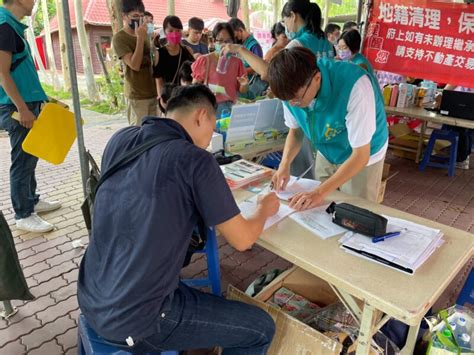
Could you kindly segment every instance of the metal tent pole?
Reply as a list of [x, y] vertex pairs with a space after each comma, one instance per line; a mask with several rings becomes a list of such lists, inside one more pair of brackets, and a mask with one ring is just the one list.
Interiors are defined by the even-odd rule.
[[71, 89], [73, 101], [73, 105], [76, 125], [78, 150], [79, 154], [84, 197], [86, 195], [86, 183], [89, 172], [88, 161], [85, 148], [80, 103], [76, 72], [76, 68], [72, 35], [71, 23], [69, 7], [69, 1], [63, 1], [63, 14], [66, 31], [65, 30], [65, 35], [67, 54], [71, 84]]

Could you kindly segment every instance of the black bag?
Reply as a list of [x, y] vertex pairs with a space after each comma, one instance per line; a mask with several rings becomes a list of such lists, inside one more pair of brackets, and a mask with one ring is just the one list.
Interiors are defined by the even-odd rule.
[[20, 265], [11, 232], [7, 222], [4, 217], [2, 212], [0, 210], [0, 301], [19, 300], [33, 300], [34, 296], [30, 292]]
[[365, 209], [346, 203], [337, 204], [333, 201], [325, 212], [332, 214], [332, 222], [352, 231], [371, 237], [381, 236], [386, 234], [387, 223], [387, 219], [382, 216]]

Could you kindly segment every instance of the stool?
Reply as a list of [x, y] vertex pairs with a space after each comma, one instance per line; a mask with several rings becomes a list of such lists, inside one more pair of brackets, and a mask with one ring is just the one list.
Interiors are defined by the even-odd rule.
[[208, 274], [207, 278], [197, 279], [189, 279], [181, 280], [189, 286], [194, 287], [210, 287], [211, 291], [214, 295], [221, 296], [221, 284], [220, 279], [221, 279], [217, 240], [215, 230], [214, 228], [209, 228], [207, 234], [207, 239], [205, 247], [202, 251], [198, 251], [195, 253], [205, 253], [207, 258]]
[[[213, 294], [221, 297], [220, 266], [218, 252], [218, 247], [216, 235], [214, 228], [209, 228], [207, 234], [207, 239], [206, 244], [203, 250], [195, 253], [206, 253], [208, 268], [208, 277], [200, 279], [188, 279], [182, 281], [188, 285], [194, 287], [210, 287]], [[108, 342], [102, 338], [88, 325], [84, 316], [80, 313], [78, 324], [78, 355], [125, 355], [130, 353]], [[167, 351], [163, 352], [155, 352], [144, 354], [147, 355], [179, 355], [179, 351]]]
[[272, 169], [278, 169], [280, 163], [282, 158], [282, 152], [272, 152], [274, 153], [270, 153], [265, 157], [261, 163], [262, 165]]
[[[450, 177], [454, 176], [456, 164], [457, 153], [459, 136], [457, 132], [452, 131], [435, 129], [432, 133], [428, 143], [428, 145], [424, 153], [423, 159], [420, 165], [419, 170], [424, 171], [427, 166], [442, 168], [448, 168], [448, 176]], [[451, 142], [450, 151], [449, 157], [432, 156], [432, 154], [436, 140], [440, 140], [446, 140]], [[430, 160], [434, 158], [434, 162]]]
[[467, 304], [474, 306], [474, 269], [472, 269], [460, 293], [456, 302], [457, 305], [463, 306]]

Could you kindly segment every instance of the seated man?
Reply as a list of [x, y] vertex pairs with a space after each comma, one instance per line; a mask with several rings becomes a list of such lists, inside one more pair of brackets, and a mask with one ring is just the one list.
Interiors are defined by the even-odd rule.
[[91, 241], [81, 263], [78, 284], [78, 300], [82, 312], [93, 329], [105, 339], [128, 346], [130, 351], [181, 350], [222, 346], [225, 354], [265, 354], [270, 345], [275, 329], [271, 317], [260, 308], [229, 300], [189, 288], [178, 280], [193, 229], [200, 220], [207, 226], [215, 226], [228, 242], [240, 252], [252, 246], [262, 231], [266, 219], [278, 212], [279, 202], [274, 192], [260, 199], [255, 215], [248, 219], [242, 217], [219, 166], [211, 154], [204, 149], [209, 145], [215, 125], [216, 99], [209, 89], [201, 85], [193, 85], [177, 89], [168, 102], [166, 119], [151, 117], [145, 118], [141, 127], [128, 127], [119, 131], [112, 137], [105, 150], [102, 163], [104, 173], [129, 150], [151, 138], [166, 135], [170, 140], [161, 143], [147, 151], [104, 181], [96, 195]]

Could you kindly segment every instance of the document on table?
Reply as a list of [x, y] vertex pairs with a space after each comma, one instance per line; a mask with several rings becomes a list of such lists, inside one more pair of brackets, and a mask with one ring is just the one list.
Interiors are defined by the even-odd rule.
[[278, 198], [282, 200], [287, 201], [294, 195], [301, 192], [308, 192], [312, 191], [322, 183], [319, 181], [310, 179], [302, 178], [298, 180], [296, 176], [291, 176], [288, 184], [285, 190], [281, 191], [277, 193]]
[[[279, 211], [273, 216], [267, 219], [265, 224], [264, 229], [265, 230], [282, 220], [295, 211], [284, 204], [280, 204]], [[258, 195], [256, 195], [251, 198], [240, 203], [238, 206], [241, 211], [242, 215], [247, 218], [253, 215], [256, 210], [257, 206], [257, 201]]]
[[347, 231], [347, 230], [333, 223], [331, 215], [326, 212], [327, 206], [326, 204], [325, 206], [321, 206], [308, 210], [295, 213], [290, 216], [290, 218], [316, 235], [322, 239], [327, 239], [334, 236], [339, 235]]
[[443, 242], [442, 238], [443, 234], [440, 230], [427, 227], [419, 224], [393, 217], [385, 216], [388, 220], [387, 232], [398, 231], [402, 231], [400, 235], [378, 243], [373, 243], [372, 239], [357, 233], [349, 232], [340, 239], [341, 247], [353, 254], [375, 261], [412, 274], [415, 270], [425, 262], [428, 258]]

